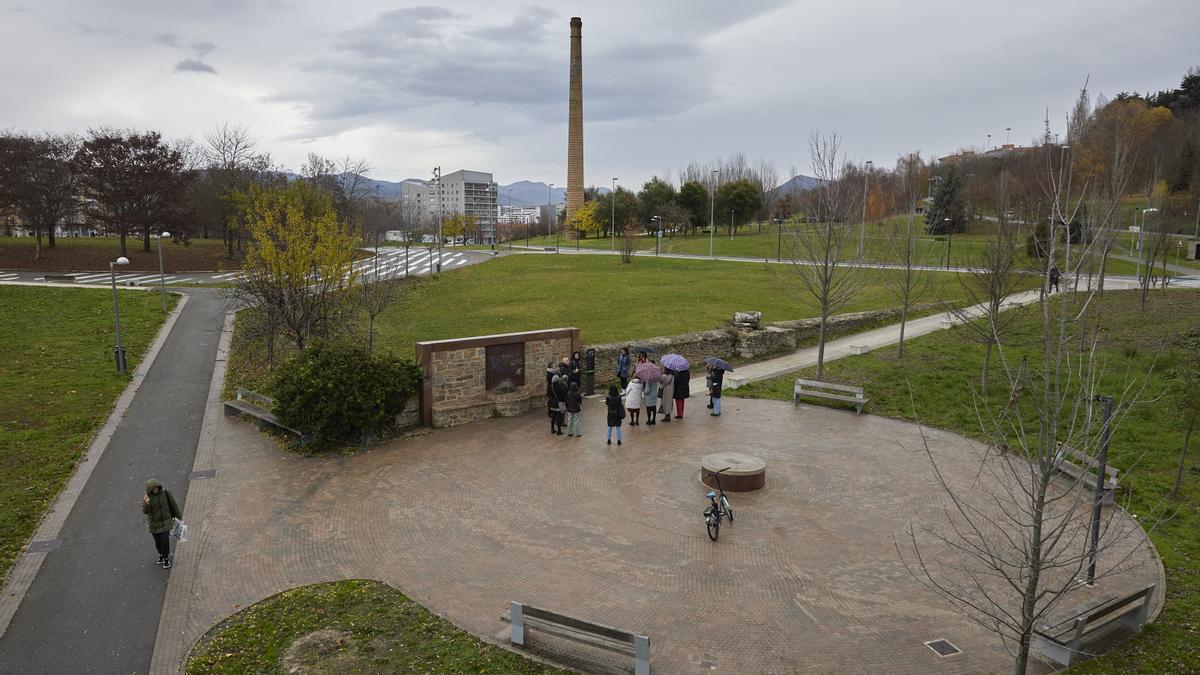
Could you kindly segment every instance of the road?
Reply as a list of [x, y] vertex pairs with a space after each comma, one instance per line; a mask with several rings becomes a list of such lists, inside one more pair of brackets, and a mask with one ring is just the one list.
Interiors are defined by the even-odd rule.
[[[380, 276], [384, 278], [399, 278], [428, 275], [437, 262], [437, 252], [426, 248], [392, 248], [380, 249], [378, 260], [374, 257], [356, 261], [355, 268], [360, 273], [374, 273], [377, 262]], [[171, 273], [164, 276], [167, 287], [177, 288], [201, 285], [218, 285], [237, 282], [241, 275], [240, 271], [226, 272]], [[489, 251], [445, 249], [442, 254], [442, 269], [446, 271], [492, 259], [493, 255]], [[159, 284], [160, 274], [147, 272], [121, 273], [117, 270], [116, 281], [121, 286], [155, 286]], [[15, 271], [0, 271], [0, 282], [45, 282], [46, 272]], [[110, 284], [110, 272], [67, 272], [77, 284]]]

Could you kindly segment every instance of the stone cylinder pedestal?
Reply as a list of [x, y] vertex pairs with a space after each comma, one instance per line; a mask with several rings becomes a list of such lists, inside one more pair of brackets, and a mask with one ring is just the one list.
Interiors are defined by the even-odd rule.
[[720, 476], [721, 487], [727, 492], [741, 492], [757, 490], [765, 485], [766, 462], [758, 458], [741, 453], [727, 452], [708, 454], [702, 459], [701, 472], [701, 479], [704, 484], [715, 489], [718, 481], [711, 474], [728, 467]]

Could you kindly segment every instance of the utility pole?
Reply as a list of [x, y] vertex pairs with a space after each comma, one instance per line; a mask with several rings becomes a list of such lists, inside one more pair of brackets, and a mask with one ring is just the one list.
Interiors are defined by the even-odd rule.
[[617, 194], [616, 193], [616, 183], [619, 179], [615, 177], [612, 180], [612, 191], [610, 192], [611, 214], [610, 239], [610, 251], [615, 253], [615, 206]]
[[712, 172], [712, 180], [710, 184], [710, 236], [709, 257], [713, 258], [713, 247], [715, 227], [715, 185], [717, 178], [718, 171], [714, 169]]
[[436, 270], [439, 274], [442, 268], [443, 233], [442, 214], [443, 204], [440, 166], [436, 166], [433, 171], [437, 198], [437, 243], [438, 250]]

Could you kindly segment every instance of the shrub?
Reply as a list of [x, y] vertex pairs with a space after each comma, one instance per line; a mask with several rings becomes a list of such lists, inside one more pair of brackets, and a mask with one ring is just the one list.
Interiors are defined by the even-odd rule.
[[419, 384], [421, 370], [414, 362], [386, 354], [372, 355], [355, 346], [321, 342], [310, 346], [285, 361], [277, 371], [275, 381], [275, 412], [283, 423], [327, 441], [341, 441], [371, 436], [391, 425]]

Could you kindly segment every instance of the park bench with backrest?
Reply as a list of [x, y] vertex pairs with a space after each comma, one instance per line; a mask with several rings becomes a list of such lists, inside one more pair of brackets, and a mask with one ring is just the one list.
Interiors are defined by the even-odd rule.
[[1156, 585], [1152, 584], [1124, 596], [1106, 596], [1068, 610], [1036, 626], [1032, 637], [1031, 650], [1058, 664], [1069, 666], [1081, 656], [1085, 654], [1082, 649], [1085, 639], [1094, 636], [1115, 625], [1136, 631], [1146, 622]]
[[[1096, 480], [1097, 459], [1090, 457], [1076, 449], [1067, 446], [1059, 442], [1055, 458], [1055, 467], [1060, 473], [1069, 477], [1074, 481], [1080, 482], [1090, 489], [1094, 487]], [[1114, 493], [1119, 487], [1118, 478], [1119, 470], [1109, 464], [1105, 466], [1105, 479], [1102, 496], [1102, 503], [1109, 504], [1114, 503]]]
[[602, 649], [630, 655], [635, 659], [634, 675], [650, 675], [650, 638], [604, 625], [571, 617], [558, 613], [517, 602], [512, 602], [509, 611], [501, 618], [511, 623], [511, 644], [524, 646], [527, 630], [534, 628], [552, 635]]
[[224, 401], [224, 412], [226, 416], [247, 416], [256, 420], [260, 428], [270, 428], [289, 433], [298, 437], [302, 445], [311, 441], [311, 437], [303, 432], [285, 425], [269, 410], [274, 404], [274, 400], [269, 397], [241, 387], [236, 387], [236, 400]]
[[795, 383], [794, 396], [794, 404], [799, 405], [801, 396], [844, 402], [853, 404], [856, 409], [856, 414], [861, 414], [863, 406], [869, 401], [864, 396], [864, 389], [860, 387], [803, 379], [797, 379]]

